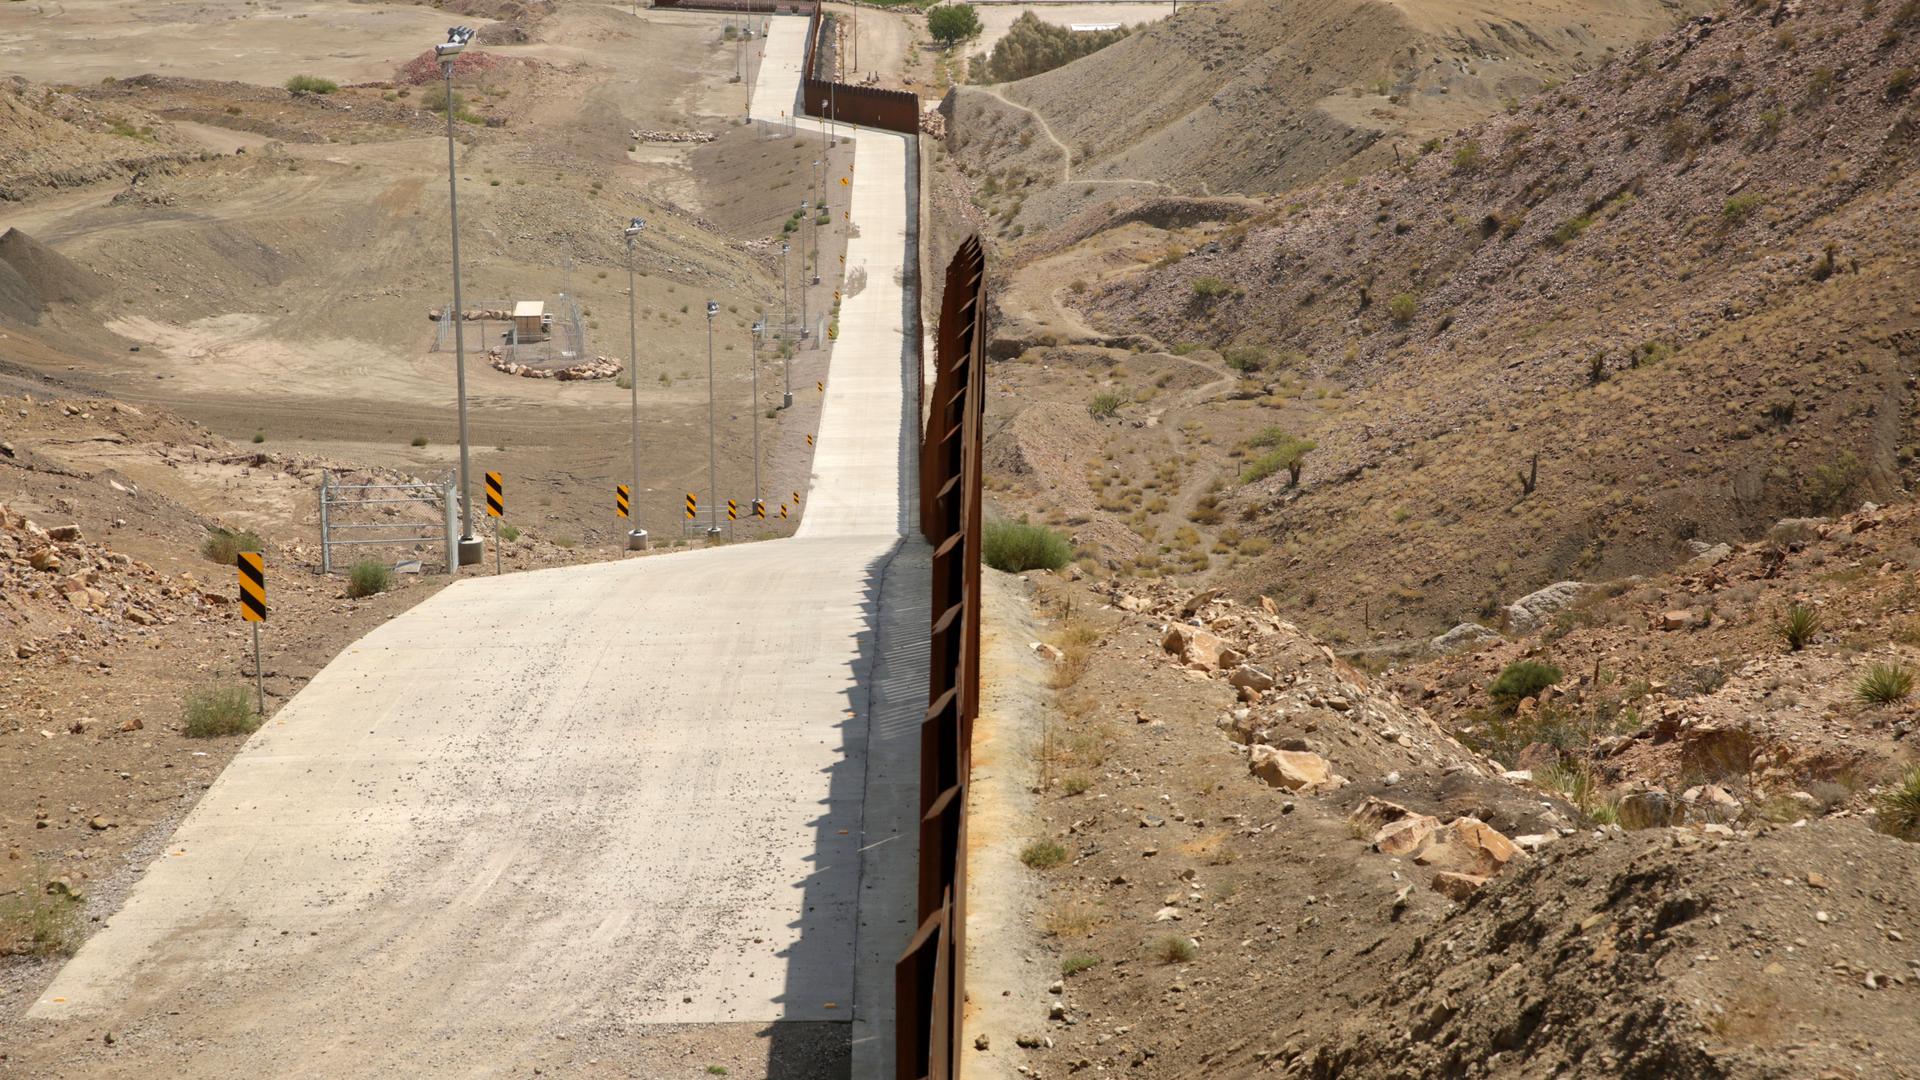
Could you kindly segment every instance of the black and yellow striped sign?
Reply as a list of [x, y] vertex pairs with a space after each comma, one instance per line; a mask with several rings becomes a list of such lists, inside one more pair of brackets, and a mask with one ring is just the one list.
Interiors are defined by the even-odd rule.
[[729, 499], [727, 502], [727, 514], [730, 521], [738, 520], [738, 510], [736, 500]]
[[816, 386], [818, 391], [824, 393], [824, 381], [817, 381]]
[[806, 444], [810, 446], [814, 445], [814, 435], [810, 433], [806, 435]]
[[759, 519], [765, 520], [767, 516], [766, 508], [763, 500], [755, 499], [752, 504], [754, 516]]
[[849, 186], [850, 183], [849, 178], [845, 177], [840, 178], [840, 182], [842, 186]]
[[693, 520], [697, 515], [697, 499], [694, 493], [687, 493], [685, 500], [685, 516], [687, 520]]
[[486, 482], [486, 491], [487, 511], [490, 516], [499, 517], [504, 516], [504, 500], [502, 478], [498, 472], [487, 472], [485, 476]]
[[784, 502], [779, 509], [779, 517], [784, 520], [788, 518], [788, 510], [787, 506]]
[[258, 552], [240, 552], [236, 560], [240, 593], [241, 612], [245, 620], [251, 622], [265, 622], [266, 610], [263, 558]]
[[792, 499], [793, 505], [797, 508], [801, 500], [799, 491], [794, 491], [792, 494]]
[[630, 492], [627, 485], [616, 485], [616, 503], [618, 516], [627, 519], [630, 515]]

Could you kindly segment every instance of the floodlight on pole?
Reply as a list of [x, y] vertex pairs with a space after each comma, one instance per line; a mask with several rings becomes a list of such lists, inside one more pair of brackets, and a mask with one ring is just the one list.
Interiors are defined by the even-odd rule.
[[473, 36], [473, 30], [463, 26], [449, 28], [446, 42], [435, 44], [434, 51], [444, 79], [443, 104], [447, 119], [448, 171], [450, 199], [450, 226], [452, 249], [453, 306], [451, 314], [455, 325], [457, 410], [459, 435], [459, 470], [458, 474], [461, 532], [456, 559], [458, 566], [479, 563], [483, 553], [483, 542], [474, 535], [470, 499], [470, 448], [464, 355], [464, 311], [461, 286], [457, 200], [457, 170], [455, 151], [452, 77], [456, 58]]
[[[637, 240], [646, 227], [644, 219], [635, 216], [624, 231], [629, 278], [630, 342], [628, 369], [631, 410], [632, 491], [635, 499], [639, 499], [641, 491], [641, 458], [638, 415], [637, 294], [635, 287], [634, 253]], [[632, 526], [627, 535], [627, 550], [645, 550], [648, 545], [648, 533], [640, 524], [640, 512], [637, 506], [632, 510]]]
[[707, 530], [708, 537], [717, 536], [721, 531], [717, 523], [718, 509], [720, 505], [717, 492], [717, 457], [715, 448], [716, 430], [716, 400], [713, 343], [714, 321], [720, 308], [716, 301], [708, 300], [706, 306], [707, 328], [707, 345], [709, 368], [709, 496], [713, 517]]

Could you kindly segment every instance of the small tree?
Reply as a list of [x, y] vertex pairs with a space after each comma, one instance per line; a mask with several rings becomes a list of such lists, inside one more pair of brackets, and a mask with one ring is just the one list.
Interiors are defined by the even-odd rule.
[[970, 4], [944, 4], [931, 10], [928, 15], [928, 28], [934, 39], [944, 47], [951, 47], [961, 42], [978, 36], [983, 28], [976, 12]]
[[1314, 441], [1276, 432], [1265, 433], [1256, 440], [1256, 445], [1268, 445], [1270, 449], [1252, 462], [1243, 474], [1243, 482], [1251, 483], [1262, 479], [1284, 468], [1289, 474], [1289, 488], [1297, 486], [1304, 467], [1304, 459], [1317, 445]]

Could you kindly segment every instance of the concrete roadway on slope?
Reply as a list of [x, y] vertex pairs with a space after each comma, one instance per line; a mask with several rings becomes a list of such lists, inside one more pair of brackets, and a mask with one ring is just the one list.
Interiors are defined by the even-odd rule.
[[[918, 723], [926, 688], [928, 552], [914, 537], [918, 363], [903, 329], [915, 298], [900, 282], [911, 255], [908, 139], [859, 131], [848, 266], [865, 268], [867, 286], [844, 301], [804, 517], [796, 538], [459, 582], [353, 644], [258, 732], [193, 810], [125, 902], [32, 1006], [22, 1034], [89, 1033], [71, 1062], [90, 1075], [240, 1076], [523, 1075], [533, 1066], [570, 1075], [659, 1076], [750, 1044], [754, 1061], [727, 1060], [735, 1077], [890, 1076], [892, 962], [911, 934]], [[754, 104], [794, 100], [804, 19], [776, 19]]]

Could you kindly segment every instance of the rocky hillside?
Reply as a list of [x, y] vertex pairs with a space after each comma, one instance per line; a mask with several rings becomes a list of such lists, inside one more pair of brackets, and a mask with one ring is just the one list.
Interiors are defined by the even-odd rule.
[[1186, 9], [1080, 61], [1005, 86], [958, 89], [948, 108], [956, 160], [988, 188], [1009, 231], [1037, 232], [1089, 202], [1168, 191], [1190, 194], [1279, 191], [1336, 172], [1365, 171], [1413, 154], [1420, 141], [1479, 120], [1511, 101], [1600, 63], [1612, 52], [1662, 33], [1693, 3], [1615, 0], [1600, 4], [1531, 0], [1464, 6], [1453, 0], [1230, 0]]
[[0, 81], [0, 203], [23, 200], [36, 192], [133, 174], [168, 163], [199, 158], [202, 153], [138, 106], [103, 106], [73, 93], [34, 85], [16, 76]]
[[1919, 111], [1920, 11], [1912, 4], [1779, 4], [1708, 17], [1448, 140], [1434, 142], [1406, 168], [1302, 193], [1238, 224], [1160, 234], [1162, 247], [1104, 256], [1078, 304], [1102, 333], [1249, 369], [1240, 397], [1281, 399], [1318, 385], [1317, 408], [1287, 413], [1292, 432], [1316, 441], [1296, 488], [1284, 468], [1219, 493], [1223, 514], [1274, 546], [1235, 586], [1272, 592], [1285, 610], [1318, 627], [1422, 637], [1553, 580], [1616, 578], [1690, 558], [1689, 540], [1753, 539], [1779, 519], [1898, 497], [1914, 483], [1920, 314], [1911, 297], [1920, 218]]

